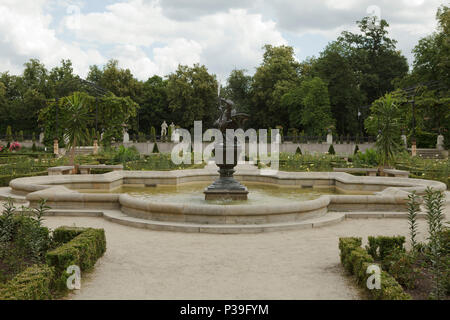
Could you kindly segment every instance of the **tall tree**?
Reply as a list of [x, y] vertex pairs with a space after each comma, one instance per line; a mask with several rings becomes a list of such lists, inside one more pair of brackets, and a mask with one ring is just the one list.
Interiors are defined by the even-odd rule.
[[[417, 144], [420, 147], [434, 148], [436, 141], [437, 134], [443, 134], [447, 148], [450, 147], [450, 33], [450, 8], [446, 6], [441, 6], [437, 11], [436, 17], [438, 24], [437, 30], [430, 35], [422, 38], [413, 50], [414, 56], [413, 71], [398, 83], [398, 87], [402, 88], [414, 86], [419, 86], [415, 91], [415, 128]], [[410, 120], [407, 124], [409, 129], [409, 134], [412, 135], [412, 109], [409, 104], [404, 110]]]
[[72, 93], [81, 89], [80, 82], [76, 80], [79, 78], [74, 74], [71, 60], [61, 60], [61, 66], [54, 67], [49, 73], [48, 82], [49, 90], [52, 98], [60, 98], [68, 96], [72, 94]]
[[139, 114], [139, 130], [142, 132], [150, 132], [150, 127], [160, 127], [162, 122], [163, 121], [179, 123], [182, 119], [183, 115], [172, 112], [169, 109], [169, 103], [167, 93], [167, 89], [168, 81], [158, 76], [153, 76], [144, 83], [142, 93], [139, 99], [139, 104], [141, 107]]
[[179, 65], [177, 70], [168, 76], [168, 88], [169, 109], [175, 113], [183, 115], [179, 125], [185, 128], [192, 128], [195, 120], [203, 120], [203, 127], [211, 127], [216, 119], [217, 114], [218, 90], [218, 86], [216, 76], [209, 74], [207, 68], [202, 65], [196, 64], [192, 67]]
[[393, 81], [406, 75], [408, 71], [408, 66], [406, 58], [396, 49], [396, 40], [389, 38], [387, 29], [389, 25], [386, 20], [375, 17], [364, 17], [362, 20], [357, 22], [361, 32], [357, 34], [346, 31], [344, 31], [338, 39], [339, 43], [345, 51], [345, 56], [349, 59], [349, 63], [358, 77], [360, 89], [365, 93], [368, 104], [394, 89]]
[[252, 77], [247, 75], [246, 74], [246, 70], [242, 69], [236, 69], [232, 70], [227, 80], [227, 84], [222, 95], [231, 100], [235, 103], [238, 109], [243, 112], [250, 112], [251, 97], [250, 97], [252, 81]]
[[287, 124], [289, 120], [289, 113], [287, 109], [283, 107], [280, 102], [283, 95], [288, 92], [291, 88], [299, 84], [300, 80], [300, 64], [295, 60], [293, 47], [287, 46], [283, 46], [275, 47], [271, 45], [266, 45], [262, 63], [257, 69], [253, 77], [252, 94], [251, 122], [255, 127], [266, 128]]
[[335, 123], [331, 113], [328, 90], [326, 84], [320, 78], [316, 77], [308, 80], [303, 81], [300, 87], [300, 95], [302, 104], [300, 122], [303, 128], [308, 135], [317, 136], [321, 136], [325, 134], [328, 128], [331, 128]]
[[358, 115], [360, 108], [365, 102], [366, 98], [364, 92], [359, 89], [359, 78], [352, 65], [350, 60], [341, 44], [337, 42], [332, 42], [327, 47], [313, 65], [313, 72], [327, 83], [330, 97], [331, 110], [334, 118], [336, 119], [336, 129], [339, 134], [357, 134], [360, 130]]
[[419, 81], [439, 81], [445, 83], [450, 87], [450, 8], [446, 6], [443, 6], [438, 9], [436, 16], [438, 23], [437, 31], [430, 35], [421, 39], [418, 44], [413, 50], [414, 56], [413, 73]]
[[116, 60], [111, 60], [101, 69], [96, 66], [91, 66], [87, 79], [108, 90], [115, 94], [118, 97], [129, 97], [136, 102], [138, 101], [138, 97], [141, 93], [143, 84], [135, 78], [129, 69], [123, 69], [119, 67], [119, 62]]

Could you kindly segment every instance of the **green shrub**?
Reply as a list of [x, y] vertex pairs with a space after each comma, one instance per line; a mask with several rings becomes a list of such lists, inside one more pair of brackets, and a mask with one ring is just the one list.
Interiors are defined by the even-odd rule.
[[153, 148], [152, 153], [159, 153], [159, 149], [157, 144], [155, 141]]
[[382, 261], [391, 253], [395, 250], [399, 250], [404, 251], [405, 236], [393, 236], [395, 237], [380, 236], [376, 237], [370, 236], [368, 238], [369, 245], [366, 248], [368, 252], [375, 260]]
[[9, 186], [10, 181], [15, 179], [18, 178], [27, 177], [40, 176], [44, 176], [48, 175], [48, 173], [46, 169], [45, 171], [33, 172], [29, 173], [8, 175], [0, 175], [0, 187], [5, 187]]
[[138, 135], [138, 142], [143, 143], [147, 141], [145, 134], [141, 132], [139, 132]]
[[87, 230], [85, 228], [73, 227], [59, 227], [53, 231], [53, 238], [54, 242], [60, 245], [64, 244], [70, 241], [82, 233]]
[[299, 146], [298, 146], [295, 153], [296, 154], [302, 155], [302, 152]]
[[337, 154], [336, 153], [334, 148], [332, 144], [331, 144], [328, 150], [328, 154], [333, 155]]
[[408, 253], [404, 251], [400, 250], [394, 250], [384, 259], [383, 265], [389, 273], [391, 275], [395, 278], [397, 282], [407, 288], [412, 289], [415, 287], [417, 278], [417, 273], [414, 268], [414, 264], [416, 260], [414, 253]]
[[365, 288], [371, 299], [388, 300], [406, 300], [411, 299], [410, 295], [406, 294], [401, 286], [394, 278], [384, 271], [381, 271], [381, 288], [370, 290], [367, 287], [367, 279], [371, 276], [367, 272], [369, 266], [374, 264], [374, 259], [368, 252], [361, 247], [361, 238], [339, 238], [339, 245], [341, 262], [347, 271], [356, 276], [358, 284]]
[[114, 163], [121, 163], [123, 164], [127, 162], [137, 160], [140, 158], [140, 154], [138, 150], [134, 146], [127, 148], [123, 146], [121, 146], [113, 152], [113, 154], [112, 158]]
[[354, 158], [353, 156], [353, 161], [357, 167], [373, 167], [378, 165], [378, 155], [376, 150], [372, 149], [368, 149], [363, 153], [359, 151], [356, 152]]
[[[59, 247], [47, 253], [46, 258], [47, 264], [55, 268], [57, 278], [55, 281], [55, 288], [57, 292], [62, 293], [67, 291], [66, 281], [70, 275], [65, 272], [69, 266], [74, 265], [79, 266], [82, 271], [88, 271], [92, 269], [99, 258], [103, 255], [106, 250], [106, 241], [104, 229], [92, 229], [88, 228], [70, 241]], [[61, 236], [62, 239], [67, 239], [69, 234], [73, 231], [68, 231], [65, 236]], [[64, 231], [57, 231], [60, 232], [64, 233]]]
[[411, 300], [411, 296], [409, 294], [405, 293], [403, 289], [399, 283], [391, 276], [385, 271], [381, 271], [381, 290], [372, 289], [374, 290], [368, 290], [369, 294], [371, 295], [372, 299], [379, 300]]
[[157, 138], [156, 137], [156, 131], [155, 126], [154, 128], [152, 125], [150, 134], [151, 136], [151, 141], [156, 143]]
[[444, 228], [444, 229], [441, 236], [442, 242], [443, 257], [444, 271], [444, 287], [447, 295], [449, 295], [450, 293], [450, 228]]
[[0, 287], [0, 300], [47, 300], [52, 299], [51, 286], [52, 288], [52, 280], [54, 276], [54, 269], [46, 265], [33, 265], [17, 275], [10, 281]]
[[168, 131], [168, 141], [171, 142], [172, 142], [173, 128], [172, 126], [169, 126]]
[[351, 270], [350, 264], [348, 264], [347, 259], [351, 251], [356, 248], [361, 246], [362, 242], [362, 238], [357, 238], [351, 237], [349, 238], [340, 238], [339, 241], [340, 257], [341, 261], [346, 269], [350, 272]]
[[358, 154], [359, 150], [359, 146], [357, 145], [355, 146], [354, 155]]
[[7, 126], [6, 133], [6, 140], [8, 144], [7, 147], [9, 147], [10, 141], [11, 143], [13, 139], [11, 126]]
[[[33, 264], [44, 262], [45, 256], [45, 252], [51, 247], [51, 240], [48, 228], [41, 226], [42, 219], [41, 214], [33, 216], [18, 214], [10, 198], [4, 206], [3, 212], [0, 216], [0, 261], [2, 268], [7, 273], [1, 278], [7, 279], [22, 271]], [[35, 212], [27, 212], [32, 215]]]
[[354, 249], [350, 251], [350, 253], [348, 257], [348, 271], [350, 268], [350, 273], [354, 275], [357, 275], [366, 270], [362, 270], [363, 264], [364, 263], [373, 263], [374, 261], [372, 257], [368, 254], [366, 250], [361, 247], [355, 247]]

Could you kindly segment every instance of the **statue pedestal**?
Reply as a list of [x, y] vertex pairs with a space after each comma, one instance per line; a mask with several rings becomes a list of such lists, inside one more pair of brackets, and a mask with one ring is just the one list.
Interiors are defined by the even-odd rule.
[[53, 151], [54, 155], [57, 155], [58, 157], [59, 153], [59, 143], [57, 139], [55, 139], [54, 142], [53, 147]]
[[445, 150], [444, 143], [444, 136], [442, 135], [438, 135], [437, 140], [436, 149], [440, 151], [441, 151]]
[[[215, 146], [215, 158], [217, 166], [221, 169], [219, 171], [220, 177], [213, 184], [206, 188], [204, 192], [205, 196], [205, 200], [248, 200], [248, 189], [244, 186], [234, 179], [233, 175], [235, 171], [234, 168], [237, 164], [242, 148], [237, 145], [225, 145], [222, 143]], [[227, 154], [228, 156], [228, 163], [227, 160]]]
[[98, 154], [98, 141], [96, 138], [93, 143], [93, 154], [96, 155]]

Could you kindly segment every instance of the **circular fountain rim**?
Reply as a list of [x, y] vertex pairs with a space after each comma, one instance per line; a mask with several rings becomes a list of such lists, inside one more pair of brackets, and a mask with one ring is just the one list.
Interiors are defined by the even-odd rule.
[[[52, 208], [71, 210], [100, 210], [106, 216], [110, 210], [120, 210], [122, 215], [131, 217], [136, 220], [126, 222], [136, 224], [137, 219], [146, 219], [159, 228], [161, 224], [166, 223], [177, 231], [184, 231], [183, 227], [173, 227], [179, 225], [188, 226], [197, 225], [193, 230], [201, 230], [213, 226], [246, 226], [246, 232], [255, 226], [254, 230], [278, 229], [272, 226], [291, 223], [300, 224], [305, 219], [320, 218], [329, 215], [329, 211], [350, 211], [347, 213], [366, 211], [378, 211], [381, 217], [388, 216], [386, 212], [397, 211], [404, 211], [408, 193], [414, 190], [420, 194], [428, 187], [440, 190], [446, 190], [446, 185], [438, 181], [404, 178], [372, 177], [355, 176], [341, 172], [279, 172], [272, 176], [263, 175], [257, 170], [238, 170], [236, 176], [237, 180], [272, 184], [282, 186], [298, 186], [317, 187], [333, 185], [337, 188], [352, 190], [364, 189], [376, 193], [372, 195], [323, 195], [316, 199], [301, 201], [293, 201], [288, 204], [261, 205], [257, 204], [239, 205], [197, 204], [184, 203], [174, 204], [157, 202], [150, 199], [139, 199], [126, 194], [105, 194], [81, 193], [72, 189], [113, 188], [122, 185], [144, 183], [175, 185], [191, 182], [210, 182], [218, 176], [215, 171], [203, 169], [191, 169], [174, 171], [120, 171], [97, 175], [42, 176], [14, 179], [10, 184], [13, 192], [25, 195], [31, 206], [35, 206], [40, 199], [46, 198]], [[243, 230], [243, 227], [239, 227], [235, 230]]]

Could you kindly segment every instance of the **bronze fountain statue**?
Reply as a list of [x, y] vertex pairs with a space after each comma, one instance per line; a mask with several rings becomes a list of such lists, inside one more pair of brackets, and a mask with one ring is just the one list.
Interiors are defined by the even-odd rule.
[[[242, 147], [235, 140], [228, 137], [226, 133], [227, 129], [237, 129], [241, 127], [249, 117], [247, 114], [237, 112], [232, 101], [221, 98], [219, 100], [219, 108], [221, 115], [215, 124], [222, 133], [223, 138], [223, 142], [215, 144], [215, 161], [219, 169], [220, 176], [213, 184], [206, 188], [204, 192], [205, 196], [205, 200], [247, 200], [248, 194], [248, 189], [244, 186], [234, 179], [233, 175], [235, 171], [234, 168], [238, 162], [239, 156], [242, 151]], [[234, 156], [230, 159], [231, 154]]]

